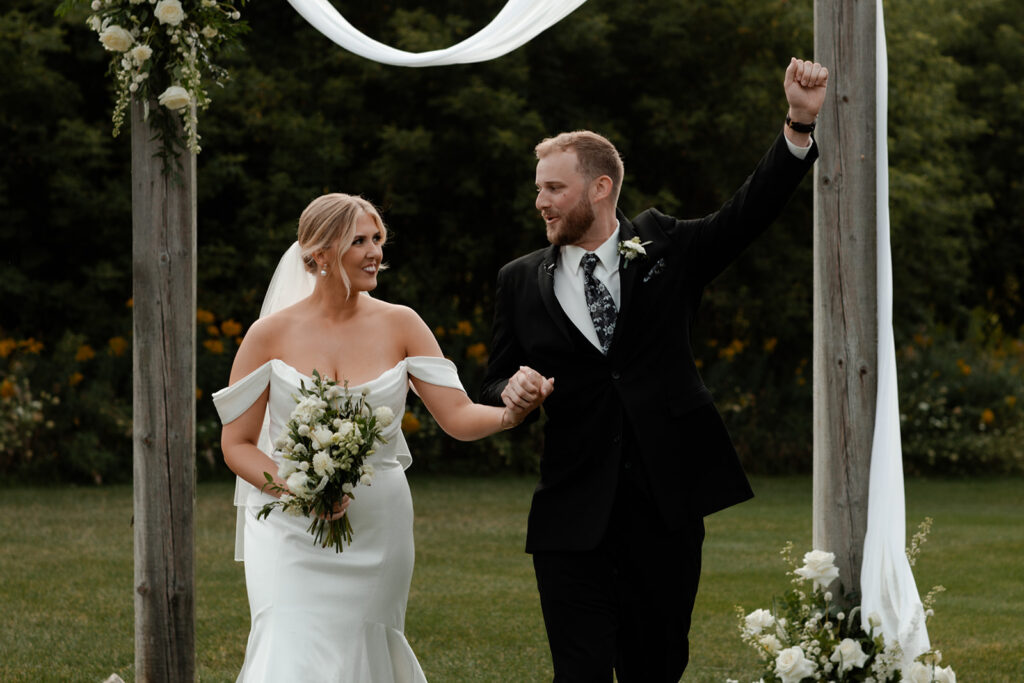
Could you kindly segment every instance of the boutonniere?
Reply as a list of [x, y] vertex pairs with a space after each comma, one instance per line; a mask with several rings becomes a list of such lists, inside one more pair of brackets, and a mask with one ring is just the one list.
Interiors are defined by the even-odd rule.
[[622, 269], [626, 269], [633, 260], [639, 257], [646, 258], [647, 254], [644, 247], [652, 242], [651, 241], [641, 242], [639, 237], [634, 237], [629, 240], [620, 241], [618, 245], [618, 251], [623, 257], [625, 262]]

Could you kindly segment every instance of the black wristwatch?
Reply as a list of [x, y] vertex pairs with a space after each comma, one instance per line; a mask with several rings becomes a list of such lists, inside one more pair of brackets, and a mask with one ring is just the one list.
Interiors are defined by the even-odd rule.
[[801, 123], [792, 121], [789, 114], [787, 113], [785, 121], [786, 125], [796, 132], [811, 134], [815, 129], [816, 123], [812, 121], [811, 123]]

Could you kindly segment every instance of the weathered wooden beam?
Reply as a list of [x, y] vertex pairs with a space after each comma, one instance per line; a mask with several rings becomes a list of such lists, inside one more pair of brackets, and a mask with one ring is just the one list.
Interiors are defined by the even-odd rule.
[[829, 69], [829, 92], [815, 131], [821, 153], [815, 169], [814, 208], [814, 410], [813, 547], [835, 553], [841, 584], [836, 599], [850, 591], [859, 591], [860, 570], [867, 519], [867, 502], [877, 383], [876, 219], [876, 0], [815, 0], [815, 58]]
[[161, 144], [143, 115], [143, 106], [137, 102], [132, 107], [133, 329], [133, 363], [135, 680], [178, 683], [195, 680], [195, 388], [196, 244], [195, 154], [182, 154], [180, 173], [165, 177], [158, 154]]

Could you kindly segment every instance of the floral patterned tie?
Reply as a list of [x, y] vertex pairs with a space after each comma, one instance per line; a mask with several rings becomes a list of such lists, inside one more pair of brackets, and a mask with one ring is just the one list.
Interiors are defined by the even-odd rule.
[[613, 337], [617, 315], [617, 311], [612, 297], [605, 285], [593, 275], [599, 257], [594, 253], [586, 253], [581, 262], [584, 272], [584, 291], [587, 304], [603, 353], [607, 354]]

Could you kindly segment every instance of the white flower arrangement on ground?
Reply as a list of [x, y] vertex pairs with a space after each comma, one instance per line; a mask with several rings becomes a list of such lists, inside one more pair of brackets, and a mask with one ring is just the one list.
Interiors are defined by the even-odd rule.
[[281, 460], [277, 476], [287, 484], [282, 488], [267, 472], [265, 488], [282, 494], [279, 500], [265, 504], [256, 517], [262, 519], [278, 508], [293, 514], [313, 517], [308, 530], [322, 547], [333, 546], [337, 552], [343, 552], [343, 543], [352, 543], [352, 528], [347, 515], [335, 520], [326, 519], [341, 503], [344, 496], [354, 499], [354, 488], [360, 484], [368, 487], [373, 482], [374, 468], [364, 460], [374, 453], [376, 444], [386, 443], [381, 431], [394, 421], [393, 411], [385, 405], [374, 409], [366, 402], [364, 393], [353, 397], [349, 389], [313, 370], [313, 386], [309, 389], [301, 382], [297, 403], [284, 430], [275, 443], [275, 453]]
[[[775, 599], [771, 610], [758, 609], [746, 614], [742, 607], [737, 607], [741, 639], [758, 653], [766, 666], [758, 683], [799, 683], [813, 681], [880, 683], [905, 680], [914, 683], [955, 683], [956, 677], [952, 669], [939, 667], [941, 653], [934, 650], [919, 656], [907, 671], [900, 671], [901, 652], [898, 644], [885, 642], [877, 616], [869, 616], [870, 634], [863, 630], [856, 605], [846, 613], [827, 588], [840, 575], [832, 553], [816, 550], [804, 554], [802, 566], [793, 561], [793, 543], [788, 543], [781, 552], [786, 563], [792, 566], [793, 587], [780, 598]], [[912, 565], [927, 533], [931, 520], [926, 519], [907, 553]], [[931, 606], [937, 593], [944, 589], [940, 586], [933, 589], [923, 601], [927, 617], [934, 613]], [[811, 582], [810, 593], [805, 587], [807, 581]], [[727, 683], [739, 683], [733, 679], [727, 679]]]
[[[234, 42], [246, 28], [236, 7], [244, 5], [244, 0], [92, 0], [87, 25], [98, 34], [99, 41], [111, 55], [109, 71], [116, 82], [117, 98], [113, 114], [113, 132], [116, 137], [122, 127], [129, 104], [134, 98], [144, 104], [147, 116], [163, 142], [164, 166], [184, 148], [196, 153], [200, 151], [196, 112], [208, 106], [210, 99], [204, 84], [205, 76], [221, 84], [228, 74], [212, 62], [217, 51]], [[65, 14], [90, 0], [63, 0], [57, 12]], [[153, 110], [148, 105], [154, 99], [160, 104]], [[179, 133], [178, 116], [185, 135]]]

